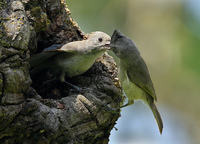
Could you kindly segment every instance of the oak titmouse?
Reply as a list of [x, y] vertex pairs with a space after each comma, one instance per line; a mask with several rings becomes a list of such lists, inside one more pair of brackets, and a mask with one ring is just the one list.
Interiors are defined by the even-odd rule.
[[128, 98], [128, 103], [120, 107], [121, 108], [130, 105], [134, 103], [134, 100], [142, 100], [145, 104], [149, 106], [153, 113], [158, 125], [160, 133], [162, 134], [163, 124], [160, 114], [153, 100], [157, 100], [154, 87], [150, 77], [150, 75], [146, 65], [143, 59], [140, 54], [140, 53], [135, 44], [131, 39], [127, 37], [117, 30], [115, 30], [111, 38], [111, 43], [110, 45], [111, 49], [120, 60], [119, 65], [119, 79], [123, 89], [125, 93]]

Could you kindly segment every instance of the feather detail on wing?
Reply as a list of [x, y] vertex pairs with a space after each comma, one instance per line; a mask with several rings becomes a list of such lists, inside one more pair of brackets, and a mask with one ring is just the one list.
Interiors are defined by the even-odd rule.
[[33, 75], [38, 72], [41, 71], [41, 70], [46, 68], [47, 64], [47, 62], [50, 58], [60, 52], [56, 50], [52, 50], [50, 51], [46, 51], [35, 55], [31, 57], [29, 62], [30, 62], [31, 69], [30, 74], [31, 75]]
[[137, 85], [137, 86], [141, 88], [149, 94], [157, 101], [157, 97], [156, 96], [154, 87], [150, 77], [150, 75], [146, 65], [143, 59], [141, 57], [138, 62], [135, 64], [138, 66], [129, 66], [127, 72], [128, 77], [130, 81]]
[[74, 54], [79, 52], [72, 50], [74, 49], [67, 49], [69, 50], [63, 49], [65, 50], [61, 49], [56, 49], [56, 47], [52, 47], [50, 48], [51, 47], [47, 48], [41, 53], [39, 53], [31, 57], [29, 62], [30, 62], [31, 67], [30, 74], [33, 75], [38, 72], [44, 69], [48, 68], [48, 67], [51, 62], [52, 58], [55, 58], [53, 57], [61, 54], [66, 53], [65, 56], [68, 57], [72, 56]]

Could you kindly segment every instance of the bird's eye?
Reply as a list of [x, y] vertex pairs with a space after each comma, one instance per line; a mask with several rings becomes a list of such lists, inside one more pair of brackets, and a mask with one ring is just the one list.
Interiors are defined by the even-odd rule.
[[101, 38], [97, 39], [100, 41], [98, 42], [102, 42], [103, 39]]
[[118, 37], [116, 38], [122, 38], [123, 36], [122, 35], [118, 33], [116, 36]]

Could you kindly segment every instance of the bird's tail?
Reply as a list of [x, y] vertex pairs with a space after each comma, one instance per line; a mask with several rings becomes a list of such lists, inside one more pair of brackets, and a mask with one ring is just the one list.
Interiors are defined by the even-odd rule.
[[47, 68], [48, 68], [50, 61], [51, 57], [52, 57], [57, 54], [58, 54], [58, 51], [53, 51], [54, 50], [50, 51], [46, 51], [35, 55], [31, 57], [29, 62], [30, 62], [31, 69], [30, 71], [30, 75], [32, 76], [36, 74], [42, 70], [46, 69]]
[[33, 69], [30, 70], [29, 74], [32, 76], [36, 74], [42, 70], [46, 68], [42, 66], [38, 66], [40, 67], [37, 67]]
[[161, 116], [154, 102], [153, 101], [150, 105], [150, 107], [152, 111], [157, 123], [159, 128], [160, 134], [162, 134], [163, 126], [163, 124]]

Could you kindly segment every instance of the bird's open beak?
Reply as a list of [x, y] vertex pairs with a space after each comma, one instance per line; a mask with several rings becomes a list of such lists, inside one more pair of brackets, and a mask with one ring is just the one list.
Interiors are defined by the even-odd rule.
[[106, 44], [104, 46], [105, 48], [109, 50], [110, 48], [110, 40], [106, 41]]

